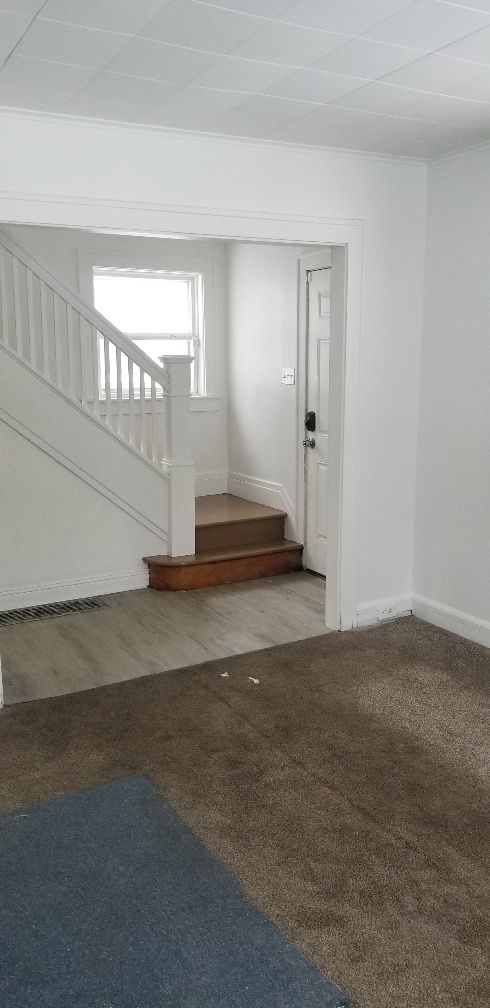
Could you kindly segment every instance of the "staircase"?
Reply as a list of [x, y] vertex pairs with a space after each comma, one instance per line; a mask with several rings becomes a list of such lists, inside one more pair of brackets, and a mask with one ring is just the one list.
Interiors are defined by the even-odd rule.
[[189, 556], [172, 557], [164, 555], [144, 557], [149, 569], [149, 586], [158, 590], [186, 590], [248, 580], [285, 573], [300, 569], [302, 565], [302, 546], [284, 538], [285, 512], [224, 494], [196, 499], [196, 553]]
[[[142, 553], [160, 551], [178, 555], [194, 552], [194, 468], [191, 452], [190, 407], [191, 357], [161, 357], [161, 366], [7, 235], [0, 231], [0, 448], [2, 463], [3, 505], [3, 542], [7, 544], [21, 538], [27, 543], [19, 566], [11, 555], [0, 571], [0, 608], [19, 608], [34, 596], [36, 604], [97, 593], [145, 583]], [[100, 562], [97, 542], [104, 541]], [[38, 495], [39, 474], [43, 485]], [[28, 513], [26, 500], [33, 502]]]
[[[191, 357], [162, 357], [160, 367], [134, 343], [6, 235], [0, 231], [0, 446], [3, 462], [2, 480], [10, 491], [2, 517], [4, 544], [17, 541], [24, 521], [24, 539], [30, 536], [20, 564], [10, 556], [3, 582], [0, 570], [0, 610], [140, 586], [146, 582], [142, 553], [148, 568], [151, 588], [177, 590], [270, 576], [301, 568], [302, 547], [283, 538], [286, 513], [224, 494], [195, 500], [190, 419]], [[100, 541], [113, 567], [99, 566]], [[117, 568], [121, 554], [124, 558], [122, 571]]]

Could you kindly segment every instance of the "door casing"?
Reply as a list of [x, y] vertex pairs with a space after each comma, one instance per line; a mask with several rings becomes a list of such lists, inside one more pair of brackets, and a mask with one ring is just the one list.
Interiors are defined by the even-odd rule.
[[[331, 434], [331, 499], [329, 503], [328, 530], [329, 548], [327, 561], [332, 575], [326, 605], [326, 626], [332, 629], [346, 630], [358, 625], [359, 585], [359, 395], [364, 224], [362, 220], [310, 216], [306, 217], [267, 212], [260, 208], [239, 209], [217, 208], [196, 204], [185, 206], [141, 203], [130, 199], [90, 199], [76, 195], [31, 194], [3, 192], [0, 196], [0, 220], [4, 223], [97, 230], [122, 235], [129, 233], [162, 237], [200, 238], [293, 244], [299, 246], [331, 246], [343, 281], [344, 297], [344, 319], [342, 343], [335, 369], [339, 376], [331, 409], [335, 420], [335, 453]], [[298, 349], [298, 380], [303, 361], [303, 377], [298, 382], [298, 415], [303, 426], [304, 404], [304, 314], [300, 314]], [[301, 503], [297, 513], [299, 521], [304, 513], [304, 488], [297, 471], [297, 485]]]
[[[355, 625], [355, 615], [349, 616], [342, 609], [340, 585], [342, 559], [341, 518], [344, 483], [342, 479], [344, 441], [343, 440], [345, 397], [346, 333], [347, 311], [347, 246], [333, 246], [330, 247], [331, 259], [323, 250], [301, 256], [299, 262], [298, 355], [298, 408], [297, 431], [298, 471], [298, 492], [297, 511], [298, 533], [303, 542], [306, 534], [306, 495], [303, 439], [304, 435], [304, 417], [307, 407], [307, 352], [308, 322], [307, 305], [308, 295], [307, 272], [331, 265], [331, 326], [329, 401], [329, 432], [327, 554], [326, 604], [326, 625], [334, 629], [343, 629]], [[348, 548], [348, 539], [344, 537], [344, 549]]]
[[[316, 431], [314, 436], [317, 443], [314, 452], [318, 447], [318, 436], [323, 436], [319, 430], [319, 418], [322, 412], [320, 402], [316, 400], [314, 390], [309, 387], [312, 376], [311, 345], [311, 293], [312, 287], [320, 272], [324, 274], [328, 269], [328, 280], [329, 286], [331, 279], [331, 249], [325, 249], [306, 270], [305, 315], [305, 410], [316, 409]], [[309, 466], [314, 465], [317, 460], [316, 456], [312, 456], [309, 449], [304, 449], [303, 457], [304, 509], [303, 525], [304, 529], [303, 542], [304, 546], [303, 563], [305, 568], [317, 571], [315, 564], [314, 548], [309, 540], [312, 529], [309, 514], [310, 509], [318, 505], [318, 501], [310, 500], [308, 494], [312, 492], [311, 479], [311, 471], [309, 477]], [[329, 373], [330, 365], [331, 325], [330, 316], [328, 321], [329, 357]], [[329, 473], [328, 450], [329, 439], [327, 427], [327, 495], [328, 493], [328, 479]], [[309, 435], [303, 426], [303, 439]], [[310, 480], [310, 490], [307, 488]]]

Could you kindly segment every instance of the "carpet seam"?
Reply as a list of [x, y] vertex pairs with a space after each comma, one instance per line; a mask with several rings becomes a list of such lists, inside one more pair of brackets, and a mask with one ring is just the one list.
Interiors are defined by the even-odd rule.
[[[367, 809], [352, 802], [342, 790], [333, 787], [323, 775], [316, 770], [307, 766], [301, 760], [294, 757], [272, 741], [270, 736], [265, 733], [244, 713], [243, 718], [249, 727], [253, 729], [263, 742], [269, 744], [270, 748], [274, 751], [293, 767], [305, 771], [325, 786], [332, 795], [342, 799], [345, 805], [360, 815], [374, 826], [383, 838], [401, 842], [413, 853], [420, 857], [424, 862], [437, 871], [440, 877], [444, 878], [445, 874], [437, 863], [431, 860], [417, 844], [412, 842], [405, 836], [383, 826]], [[206, 688], [217, 698], [222, 700], [234, 714], [238, 713], [230, 700], [222, 696], [210, 683]]]

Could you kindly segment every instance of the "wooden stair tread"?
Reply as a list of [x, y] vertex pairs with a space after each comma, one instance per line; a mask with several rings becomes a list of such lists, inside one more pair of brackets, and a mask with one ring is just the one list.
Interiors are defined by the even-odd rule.
[[196, 516], [195, 523], [196, 529], [222, 525], [226, 525], [272, 519], [283, 519], [287, 517], [286, 512], [227, 494], [221, 494], [196, 498]]
[[227, 494], [196, 498], [196, 523], [195, 554], [173, 557], [166, 555], [143, 557], [149, 569], [149, 584], [152, 589], [169, 591], [190, 590], [272, 576], [302, 569], [302, 544], [284, 539], [284, 524], [288, 513]]
[[165, 555], [149, 556], [143, 558], [144, 562], [151, 566], [168, 567], [194, 566], [198, 565], [244, 559], [248, 557], [263, 556], [301, 550], [303, 545], [289, 540], [282, 539], [271, 543], [258, 543], [235, 547], [230, 547], [204, 551], [197, 554], [187, 556], [173, 557]]

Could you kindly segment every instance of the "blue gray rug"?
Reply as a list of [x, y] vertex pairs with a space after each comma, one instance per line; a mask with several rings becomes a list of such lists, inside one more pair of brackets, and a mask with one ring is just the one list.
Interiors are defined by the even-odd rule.
[[322, 975], [243, 894], [234, 878], [185, 825], [174, 810], [142, 776], [131, 776], [93, 789], [0, 816], [0, 1005], [4, 1008], [339, 1008], [351, 1003], [332, 982]]

